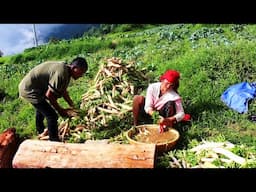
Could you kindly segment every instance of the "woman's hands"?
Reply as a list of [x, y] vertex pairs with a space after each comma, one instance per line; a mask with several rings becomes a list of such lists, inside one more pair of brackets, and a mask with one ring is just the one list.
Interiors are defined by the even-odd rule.
[[165, 118], [161, 117], [159, 121], [159, 126], [160, 124], [159, 131], [161, 133], [163, 133], [165, 128], [168, 126], [169, 127], [173, 127], [173, 125], [176, 121], [176, 118], [174, 117], [169, 117]]
[[173, 115], [172, 117], [167, 117], [165, 118], [160, 115], [158, 111], [153, 111], [151, 112], [152, 116], [151, 114], [153, 120], [153, 124], [159, 124], [159, 131], [160, 133], [164, 132], [164, 130], [167, 126], [169, 127], [173, 127], [173, 124], [176, 123], [176, 119]]
[[160, 116], [159, 112], [157, 111], [152, 111], [151, 115], [153, 120], [153, 124], [159, 124], [161, 119], [164, 117]]

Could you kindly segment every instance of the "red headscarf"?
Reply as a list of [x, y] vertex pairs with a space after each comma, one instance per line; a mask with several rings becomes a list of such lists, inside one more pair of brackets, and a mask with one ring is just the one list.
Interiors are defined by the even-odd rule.
[[179, 88], [179, 83], [180, 73], [178, 71], [172, 70], [167, 70], [164, 74], [160, 76], [160, 81], [164, 80], [165, 79], [171, 83], [175, 84], [174, 85], [173, 89], [177, 92], [178, 86]]
[[171, 83], [175, 83], [179, 80], [180, 76], [180, 73], [178, 71], [172, 70], [168, 70], [161, 76], [160, 77], [160, 81], [164, 80], [165, 79], [169, 81]]

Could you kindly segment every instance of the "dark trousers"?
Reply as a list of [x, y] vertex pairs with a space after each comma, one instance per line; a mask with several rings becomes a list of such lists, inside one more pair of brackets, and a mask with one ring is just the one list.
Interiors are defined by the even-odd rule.
[[[169, 101], [165, 103], [163, 107], [159, 110], [159, 114], [163, 117], [164, 117], [164, 118], [173, 116], [176, 112], [175, 104], [174, 101]], [[144, 104], [142, 108], [140, 108], [140, 116], [139, 120], [142, 121], [142, 124], [146, 123], [147, 124], [152, 124], [153, 122], [152, 116], [151, 116], [145, 112], [144, 108]]]
[[39, 134], [43, 132], [45, 128], [43, 120], [46, 118], [48, 127], [48, 130], [49, 140], [53, 141], [57, 141], [59, 140], [58, 135], [58, 128], [57, 124], [58, 116], [57, 114], [50, 104], [45, 100], [40, 103], [37, 104], [33, 104], [33, 105], [36, 109], [36, 127], [37, 131]]

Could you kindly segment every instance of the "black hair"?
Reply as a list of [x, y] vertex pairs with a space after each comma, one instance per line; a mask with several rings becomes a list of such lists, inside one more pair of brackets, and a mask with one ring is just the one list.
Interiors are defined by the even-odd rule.
[[79, 68], [82, 68], [87, 70], [88, 68], [88, 64], [86, 60], [84, 59], [86, 58], [78, 57], [72, 60], [74, 61], [71, 62], [71, 66], [75, 66]]

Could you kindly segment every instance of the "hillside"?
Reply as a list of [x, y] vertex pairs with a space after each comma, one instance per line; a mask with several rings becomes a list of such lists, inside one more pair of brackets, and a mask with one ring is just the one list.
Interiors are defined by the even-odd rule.
[[[171, 25], [130, 25], [104, 26], [105, 28], [92, 34], [84, 34], [82, 38], [52, 42], [38, 47], [25, 50], [24, 53], [6, 57], [0, 57], [0, 72], [2, 79], [0, 83], [0, 111], [1, 115], [0, 122], [0, 132], [9, 127], [15, 127], [20, 135], [25, 138], [36, 137], [34, 118], [34, 112], [33, 107], [18, 98], [18, 85], [23, 76], [34, 66], [46, 60], [61, 60], [70, 61], [77, 56], [84, 56], [88, 60], [89, 70], [84, 77], [76, 81], [72, 81], [69, 90], [71, 96], [79, 107], [82, 102], [82, 95], [87, 92], [92, 85], [100, 66], [107, 58], [116, 57], [121, 59], [126, 63], [134, 62], [136, 71], [141, 71], [150, 78], [147, 83], [158, 81], [159, 76], [167, 69], [174, 69], [180, 71], [181, 77], [179, 92], [183, 99], [185, 112], [192, 115], [192, 122], [180, 124], [176, 128], [181, 132], [181, 138], [175, 150], [159, 158], [159, 167], [169, 167], [171, 158], [174, 157], [184, 159], [192, 165], [197, 163], [199, 157], [195, 156], [189, 149], [203, 141], [223, 142], [227, 141], [236, 145], [233, 152], [249, 160], [245, 167], [256, 167], [255, 157], [256, 153], [255, 144], [256, 127], [255, 123], [247, 118], [256, 113], [256, 106], [254, 101], [250, 102], [249, 112], [245, 114], [240, 114], [224, 105], [220, 99], [221, 94], [230, 86], [243, 81], [254, 82], [256, 75], [256, 56], [255, 52], [256, 38], [256, 25], [216, 24], [173, 24]], [[114, 118], [109, 128], [99, 127], [90, 131], [93, 139], [102, 139], [123, 140], [122, 134], [131, 127], [132, 114], [128, 111], [124, 122]], [[237, 163], [230, 164], [226, 163], [223, 167], [244, 167]], [[81, 140], [76, 142], [84, 142], [86, 137], [82, 136]], [[142, 83], [142, 89], [147, 86]], [[215, 165], [221, 164], [218, 160]], [[69, 142], [75, 142], [71, 138]], [[64, 106], [64, 101], [60, 100]]]

